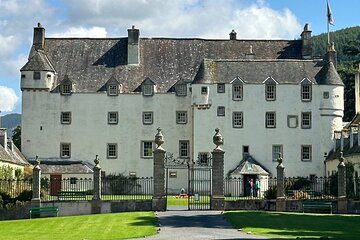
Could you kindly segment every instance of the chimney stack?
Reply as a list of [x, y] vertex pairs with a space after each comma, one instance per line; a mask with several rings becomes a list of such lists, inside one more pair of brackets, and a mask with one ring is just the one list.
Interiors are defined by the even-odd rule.
[[309, 30], [309, 25], [307, 24], [305, 24], [303, 31], [301, 34], [302, 46], [302, 55], [303, 59], [311, 59], [312, 57], [312, 46], [311, 35], [312, 31]]
[[236, 40], [237, 37], [236, 36], [237, 34], [234, 29], [230, 32], [229, 37], [230, 35], [230, 40]]
[[3, 146], [6, 151], [7, 149], [8, 144], [7, 141], [7, 130], [4, 128], [0, 128], [0, 145], [2, 145]]
[[34, 28], [33, 45], [35, 46], [35, 50], [42, 49], [44, 49], [45, 41], [45, 30], [39, 22], [36, 28], [35, 26]]
[[128, 64], [139, 64], [139, 36], [140, 34], [139, 29], [135, 29], [135, 25], [134, 27], [133, 25], [131, 29], [128, 29]]

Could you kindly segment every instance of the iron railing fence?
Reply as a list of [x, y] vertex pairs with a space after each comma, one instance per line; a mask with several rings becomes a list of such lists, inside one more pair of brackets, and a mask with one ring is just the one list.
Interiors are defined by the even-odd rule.
[[12, 198], [16, 198], [21, 194], [30, 194], [28, 193], [24, 193], [25, 191], [30, 192], [32, 191], [32, 180], [30, 179], [0, 179], [0, 192], [3, 194], [5, 194]]
[[335, 199], [337, 196], [337, 178], [329, 177], [289, 177], [285, 179], [285, 196], [289, 199]]
[[257, 199], [261, 199], [265, 198], [276, 199], [276, 189], [277, 179], [272, 177], [262, 176], [257, 178], [253, 177], [249, 177], [245, 176], [246, 177], [228, 177], [224, 179], [224, 194], [226, 200], [238, 200]]
[[91, 200], [93, 196], [93, 188], [94, 184], [92, 178], [80, 178], [73, 177], [69, 178], [41, 178], [41, 188], [40, 192], [41, 200], [46, 201], [55, 201], [60, 200], [58, 201], [71, 200]]
[[[43, 178], [41, 181], [41, 199], [44, 201], [76, 201], [91, 200], [93, 197], [93, 191], [94, 183], [93, 179], [87, 178], [76, 178], [54, 179]], [[133, 177], [111, 178], [104, 177], [101, 181], [101, 200], [128, 200], [151, 199], [153, 194], [153, 178], [145, 177]]]
[[102, 179], [102, 183], [101, 190], [102, 200], [135, 200], [148, 199], [152, 199], [153, 193], [153, 177], [128, 177], [116, 178], [114, 179], [106, 177]]

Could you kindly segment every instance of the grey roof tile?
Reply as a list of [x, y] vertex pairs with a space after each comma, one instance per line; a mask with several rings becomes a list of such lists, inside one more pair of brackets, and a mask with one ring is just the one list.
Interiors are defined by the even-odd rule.
[[315, 77], [318, 83], [322, 85], [344, 85], [344, 84], [339, 75], [333, 63], [331, 62], [327, 62], [317, 75]]
[[29, 60], [28, 61], [20, 70], [21, 71], [50, 71], [55, 72], [55, 70], [49, 61], [49, 60], [44, 52], [40, 51], [33, 51], [33, 53]]

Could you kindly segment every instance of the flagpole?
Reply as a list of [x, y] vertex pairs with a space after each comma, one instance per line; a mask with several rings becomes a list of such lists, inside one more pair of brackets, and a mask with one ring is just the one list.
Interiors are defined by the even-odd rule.
[[328, 45], [330, 45], [330, 37], [329, 24], [330, 26], [329, 19], [329, 5], [328, 0], [327, 1], [327, 19], [326, 17], [327, 21], [327, 33], [328, 41]]

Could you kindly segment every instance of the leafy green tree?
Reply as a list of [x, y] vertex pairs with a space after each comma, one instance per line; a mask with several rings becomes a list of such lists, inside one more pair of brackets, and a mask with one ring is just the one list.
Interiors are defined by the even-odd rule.
[[21, 149], [21, 126], [19, 125], [13, 129], [12, 134], [13, 132], [12, 138], [13, 142], [20, 151]]

